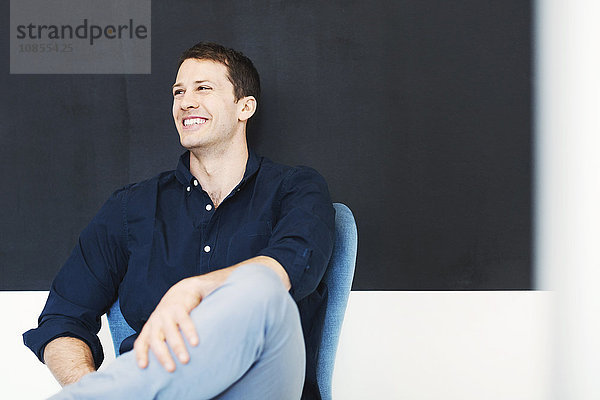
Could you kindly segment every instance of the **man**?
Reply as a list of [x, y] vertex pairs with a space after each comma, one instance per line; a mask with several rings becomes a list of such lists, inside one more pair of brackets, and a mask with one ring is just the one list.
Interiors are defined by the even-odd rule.
[[[246, 125], [256, 110], [260, 91], [259, 76], [251, 61], [240, 53], [213, 43], [199, 43], [183, 53], [173, 90], [173, 116], [182, 145], [187, 149], [175, 170], [116, 191], [82, 233], [74, 251], [53, 282], [45, 308], [39, 319], [39, 326], [23, 334], [25, 342], [65, 388], [55, 398], [186, 398], [302, 399], [320, 398], [316, 381], [315, 367], [323, 320], [326, 289], [321, 280], [332, 250], [334, 212], [325, 182], [317, 172], [304, 166], [294, 168], [276, 164], [247, 150]], [[126, 321], [138, 333], [122, 342], [119, 358], [101, 372], [95, 372], [104, 358], [97, 336], [100, 318], [118, 298]]]

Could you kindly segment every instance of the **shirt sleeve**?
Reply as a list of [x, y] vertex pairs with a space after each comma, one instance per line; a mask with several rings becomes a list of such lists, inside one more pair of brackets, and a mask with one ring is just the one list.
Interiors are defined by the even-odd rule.
[[97, 334], [100, 328], [100, 318], [117, 298], [117, 290], [127, 265], [125, 210], [126, 189], [121, 189], [111, 196], [91, 222], [83, 231], [72, 253], [53, 281], [46, 304], [38, 320], [38, 327], [23, 333], [24, 344], [44, 363], [43, 353], [47, 343], [58, 337], [74, 337], [83, 340], [91, 349], [96, 368], [102, 363], [104, 356]]
[[281, 185], [279, 218], [273, 229], [272, 235], [266, 248], [261, 251], [259, 255], [269, 256], [278, 261], [285, 269], [290, 279], [291, 285], [290, 293], [297, 303], [316, 289], [324, 274], [332, 252], [334, 236], [334, 220], [335, 214], [326, 182], [314, 169], [307, 167], [296, 167], [286, 178]]

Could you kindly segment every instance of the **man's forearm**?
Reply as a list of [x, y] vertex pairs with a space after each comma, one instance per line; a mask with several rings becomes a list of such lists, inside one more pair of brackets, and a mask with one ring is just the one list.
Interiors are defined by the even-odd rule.
[[279, 262], [274, 259], [270, 257], [264, 256], [258, 256], [253, 258], [243, 261], [234, 266], [237, 267], [247, 264], [255, 263], [259, 263], [273, 270], [280, 278], [286, 289], [289, 291], [291, 287], [291, 283], [288, 275], [286, 271]]
[[291, 288], [290, 278], [284, 268], [277, 261], [270, 257], [264, 256], [257, 256], [234, 265], [192, 278], [196, 280], [199, 284], [198, 289], [203, 297], [204, 297], [223, 284], [227, 278], [234, 270], [243, 265], [256, 263], [261, 264], [273, 270], [280, 278], [287, 290]]
[[58, 382], [63, 386], [77, 382], [80, 378], [89, 373], [95, 371], [94, 360], [90, 349], [86, 343], [79, 339], [70, 337], [61, 337], [51, 341], [45, 346], [44, 353], [44, 361]]

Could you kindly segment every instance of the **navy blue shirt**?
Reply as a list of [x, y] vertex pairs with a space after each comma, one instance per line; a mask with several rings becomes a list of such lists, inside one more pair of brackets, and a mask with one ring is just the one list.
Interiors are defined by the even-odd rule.
[[[314, 170], [307, 167], [290, 167], [277, 164], [250, 151], [245, 173], [242, 180], [217, 208], [189, 170], [189, 152], [182, 154], [176, 170], [163, 173], [151, 179], [124, 187], [113, 194], [82, 233], [73, 252], [53, 282], [47, 302], [38, 321], [40, 325], [24, 334], [24, 343], [43, 361], [44, 346], [54, 338], [66, 336], [79, 338], [89, 345], [97, 368], [102, 363], [104, 355], [97, 334], [100, 328], [100, 318], [119, 297], [123, 317], [138, 334], [166, 291], [181, 279], [214, 271], [260, 255], [272, 257], [284, 267], [291, 281], [290, 293], [298, 305], [307, 349], [307, 374], [304, 394], [313, 393], [319, 397], [314, 369], [321, 335], [327, 289], [321, 280], [332, 251], [334, 232], [334, 211], [325, 180]], [[123, 341], [119, 353], [131, 351], [136, 335]]]

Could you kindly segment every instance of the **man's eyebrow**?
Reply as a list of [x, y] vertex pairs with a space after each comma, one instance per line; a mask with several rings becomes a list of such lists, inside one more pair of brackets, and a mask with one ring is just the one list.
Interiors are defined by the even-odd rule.
[[[177, 82], [172, 86], [173, 88], [178, 87], [184, 86], [185, 85], [181, 82]], [[207, 80], [198, 80], [193, 83], [195, 84], [199, 84], [207, 82], [210, 82]]]

